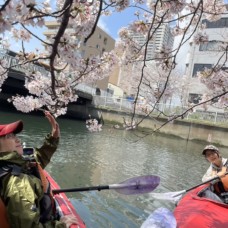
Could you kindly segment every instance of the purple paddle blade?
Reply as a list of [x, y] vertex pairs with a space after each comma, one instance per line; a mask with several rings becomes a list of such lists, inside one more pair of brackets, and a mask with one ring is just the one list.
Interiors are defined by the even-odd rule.
[[170, 211], [166, 208], [158, 208], [151, 214], [149, 216], [143, 223], [140, 228], [176, 228], [177, 224], [176, 220], [172, 212]]
[[147, 193], [152, 191], [159, 185], [160, 181], [160, 177], [152, 175], [145, 175], [147, 176], [143, 176], [135, 177], [131, 178], [118, 184], [109, 185], [109, 189], [113, 189], [119, 193], [127, 195], [136, 194], [140, 194]]

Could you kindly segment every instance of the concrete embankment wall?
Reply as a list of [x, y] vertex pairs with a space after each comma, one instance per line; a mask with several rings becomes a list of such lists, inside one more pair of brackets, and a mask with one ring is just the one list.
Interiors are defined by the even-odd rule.
[[[196, 123], [190, 121], [184, 120], [176, 120], [172, 123], [169, 123], [162, 127], [159, 131], [161, 133], [176, 136], [188, 140], [195, 140], [208, 142], [209, 140], [213, 144], [221, 145], [224, 146], [228, 146], [228, 129], [227, 127], [207, 125], [206, 124]], [[123, 118], [130, 121], [131, 116], [126, 113], [122, 112], [103, 110], [99, 110], [99, 116], [103, 119], [104, 123], [108, 121], [109, 122], [118, 123], [121, 127], [123, 123]], [[150, 118], [146, 118], [139, 126], [147, 129], [154, 129], [159, 127], [167, 121], [167, 119], [161, 118], [154, 119]], [[137, 116], [137, 120], [142, 120], [142, 116]]]

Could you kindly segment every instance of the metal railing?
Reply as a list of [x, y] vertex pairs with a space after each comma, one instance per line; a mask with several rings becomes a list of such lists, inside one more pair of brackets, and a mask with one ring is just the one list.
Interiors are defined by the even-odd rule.
[[[153, 107], [154, 106], [147, 105], [139, 102], [136, 106], [137, 107], [134, 107], [134, 101], [124, 98], [118, 97], [102, 96], [98, 96], [94, 95], [93, 98], [93, 102], [95, 106], [107, 109], [119, 111], [124, 111], [129, 113], [133, 113], [134, 109], [135, 108], [135, 112], [138, 114], [144, 115], [148, 114]], [[227, 123], [228, 125], [228, 113], [224, 112], [207, 111], [203, 111], [199, 109], [195, 109], [194, 112], [190, 111], [183, 117], [184, 119], [195, 120], [213, 123]], [[163, 114], [159, 116], [169, 116], [180, 115], [190, 108], [186, 107], [168, 104], [162, 103], [157, 103], [154, 110], [152, 115], [157, 115], [163, 113]]]
[[195, 112], [191, 113], [188, 114], [187, 119], [193, 119], [201, 121], [207, 121], [213, 123], [224, 123], [228, 124], [228, 113], [226, 112], [220, 112], [206, 111], [196, 110]]
[[[75, 88], [76, 88], [76, 89], [86, 93], [88, 93], [92, 95], [96, 96], [96, 88], [83, 83], [78, 84]], [[100, 96], [110, 96], [112, 95], [107, 92], [107, 91], [99, 89], [100, 93]]]
[[[123, 111], [129, 113], [134, 113], [134, 107], [137, 114], [146, 115], [154, 107], [139, 101], [138, 102], [135, 108], [134, 105], [134, 101], [126, 98], [117, 96], [113, 96], [106, 91], [100, 89], [100, 95], [96, 95], [96, 90], [97, 89], [85, 84], [79, 84], [76, 88], [84, 92], [89, 93], [93, 96], [93, 103], [95, 106], [107, 109], [119, 111]], [[194, 112], [189, 111], [184, 117], [184, 119], [203, 121], [214, 123], [224, 123], [228, 124], [228, 113], [220, 111], [204, 111], [196, 108]], [[176, 105], [161, 103], [157, 103], [153, 113], [155, 115], [161, 114], [161, 112], [168, 116], [179, 115], [189, 109], [189, 107], [185, 107]]]

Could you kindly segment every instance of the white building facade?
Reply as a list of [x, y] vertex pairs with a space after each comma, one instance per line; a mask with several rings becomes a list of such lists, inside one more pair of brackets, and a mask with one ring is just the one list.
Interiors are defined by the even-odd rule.
[[[158, 27], [152, 39], [148, 42], [147, 53], [147, 58], [148, 60], [153, 59], [156, 53], [159, 52], [165, 47], [172, 49], [173, 45], [174, 39], [173, 35], [172, 35], [170, 26], [167, 24], [161, 24], [159, 28]], [[144, 36], [144, 35], [137, 33], [133, 34], [132, 35], [132, 39], [136, 41], [140, 46], [144, 46], [147, 41], [147, 37]]]
[[[228, 63], [227, 63], [225, 51], [223, 47], [223, 42], [227, 42], [228, 32], [228, 16], [224, 16], [220, 20], [212, 22], [205, 20], [201, 22], [207, 25], [206, 26], [205, 32], [208, 36], [208, 42], [202, 43], [204, 44], [197, 45], [192, 42], [190, 43], [190, 47], [189, 52], [187, 56], [185, 72], [189, 79], [188, 98], [187, 103], [189, 102], [195, 104], [199, 103], [203, 94], [207, 92], [207, 87], [201, 83], [199, 78], [197, 76], [197, 72], [212, 68], [213, 67], [218, 65], [222, 65], [222, 69], [228, 68]], [[218, 110], [209, 105], [208, 111], [214, 111]]]
[[[174, 41], [174, 37], [171, 32], [171, 27], [167, 24], [161, 24], [156, 30], [151, 40], [149, 40], [147, 48], [147, 52], [146, 59], [148, 61], [147, 64], [148, 69], [150, 64], [153, 65], [156, 58], [156, 54], [164, 50], [164, 48], [172, 50]], [[138, 62], [140, 63], [135, 63], [131, 65], [122, 66], [120, 69], [119, 74], [120, 75], [119, 86], [123, 89], [126, 94], [132, 96], [130, 97], [134, 97], [136, 93], [136, 88], [132, 86], [130, 82], [133, 76], [135, 78], [140, 78], [142, 67], [142, 63]], [[139, 46], [144, 47], [147, 42], [147, 38], [145, 35], [138, 33], [132, 33], [131, 36], [132, 40], [133, 40], [139, 44]], [[140, 96], [144, 96], [144, 94], [140, 94]], [[147, 69], [147, 74], [150, 74], [149, 73]], [[143, 92], [142, 89], [141, 92]]]

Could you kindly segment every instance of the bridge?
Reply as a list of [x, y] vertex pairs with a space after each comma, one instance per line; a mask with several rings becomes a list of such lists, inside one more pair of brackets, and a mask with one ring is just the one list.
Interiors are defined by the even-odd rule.
[[[69, 104], [67, 113], [66, 117], [70, 118], [83, 119], [88, 119], [89, 115], [94, 118], [100, 118], [99, 111], [98, 112], [99, 107], [104, 108], [111, 106], [112, 109], [124, 111], [132, 114], [133, 108], [132, 101], [118, 97], [114, 97], [106, 91], [95, 88], [90, 86], [86, 84], [79, 84], [75, 87], [76, 89], [76, 93], [78, 97], [77, 101]], [[42, 65], [30, 63], [25, 66], [19, 64], [19, 60], [15, 57], [17, 53], [4, 49], [0, 49], [0, 60], [5, 60], [7, 63], [7, 68], [9, 68], [8, 78], [7, 78], [2, 86], [2, 90], [0, 94], [0, 101], [1, 109], [17, 111], [13, 105], [6, 100], [17, 94], [24, 96], [29, 95], [28, 90], [24, 86], [25, 77], [25, 73], [29, 68], [31, 72], [34, 71], [40, 71], [44, 75], [48, 75], [48, 70]]]
[[[47, 75], [49, 71], [42, 66], [38, 64], [27, 64], [26, 67], [19, 64], [19, 60], [15, 57], [16, 53], [9, 50], [4, 49], [0, 49], [0, 60], [5, 60], [7, 63], [7, 67], [10, 68], [8, 73], [8, 77], [5, 81], [2, 86], [2, 90], [0, 94], [0, 100], [1, 110], [11, 110], [16, 111], [15, 107], [10, 103], [6, 100], [17, 94], [24, 96], [29, 95], [28, 90], [24, 86], [25, 76], [25, 72], [28, 68], [32, 71], [39, 70], [42, 74]], [[93, 96], [96, 92], [96, 89], [84, 84], [76, 85], [76, 93], [78, 97], [77, 101], [70, 104], [68, 107], [67, 117], [79, 119], [88, 119], [88, 116], [92, 114], [89, 113], [89, 107], [93, 106], [92, 100], [93, 102]]]
[[[15, 107], [10, 103], [7, 100], [16, 94], [18, 94], [24, 96], [29, 95], [29, 94], [28, 90], [24, 87], [24, 78], [21, 72], [18, 72], [10, 70], [8, 77], [2, 86], [2, 90], [0, 94], [0, 104], [1, 110], [16, 111]], [[76, 95], [77, 93], [78, 97], [77, 101], [69, 104], [68, 107], [68, 111], [66, 117], [70, 118], [81, 119], [88, 119], [89, 115], [91, 115], [90, 111], [89, 110], [93, 104], [93, 94], [95, 94], [96, 89], [82, 84], [77, 86]]]

